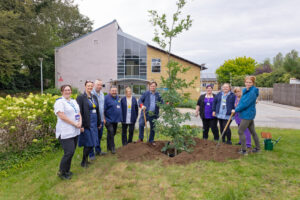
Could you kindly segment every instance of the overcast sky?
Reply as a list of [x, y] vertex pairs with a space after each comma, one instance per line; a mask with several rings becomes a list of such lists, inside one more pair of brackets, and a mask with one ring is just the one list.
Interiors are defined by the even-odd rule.
[[[245, 56], [254, 58], [257, 62], [261, 62], [267, 58], [272, 58], [279, 52], [285, 54], [293, 49], [300, 51], [300, 0], [188, 0], [188, 3], [184, 9], [184, 15], [190, 14], [193, 20], [193, 24], [191, 28], [174, 40], [172, 52], [180, 56], [200, 64], [205, 63], [208, 68], [207, 72], [213, 72], [228, 59], [230, 59], [240, 56]], [[111, 0], [107, 1], [101, 0], [74, 0], [79, 7], [80, 12], [90, 18], [94, 23], [94, 29], [102, 26], [116, 19], [124, 32], [129, 34], [156, 46], [152, 41], [154, 28], [150, 24], [149, 19], [148, 10], [156, 10], [160, 13], [165, 13], [170, 16], [176, 9], [175, 0]]]

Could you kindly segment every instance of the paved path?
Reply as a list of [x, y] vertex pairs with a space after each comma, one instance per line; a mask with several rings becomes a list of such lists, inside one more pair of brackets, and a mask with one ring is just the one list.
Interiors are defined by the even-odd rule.
[[[269, 102], [264, 102], [262, 101], [257, 104], [257, 114], [255, 120], [255, 125], [258, 127], [266, 127], [281, 128], [285, 128], [300, 129], [300, 108], [282, 105]], [[181, 113], [182, 112], [188, 112], [192, 113], [192, 117], [191, 121], [185, 123], [191, 125], [202, 126], [202, 123], [199, 117], [197, 118], [196, 118], [194, 113], [195, 113], [193, 109], [190, 109], [180, 108]], [[231, 126], [237, 126], [235, 122], [233, 122]]]

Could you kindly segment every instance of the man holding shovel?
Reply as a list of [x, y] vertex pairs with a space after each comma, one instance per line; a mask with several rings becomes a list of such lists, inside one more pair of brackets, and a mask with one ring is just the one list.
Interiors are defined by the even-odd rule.
[[148, 142], [155, 146], [154, 139], [155, 134], [154, 127], [155, 127], [154, 122], [155, 119], [158, 119], [159, 115], [159, 108], [158, 103], [163, 103], [163, 101], [160, 95], [156, 90], [157, 86], [157, 82], [154, 81], [150, 82], [149, 87], [150, 90], [145, 92], [141, 97], [138, 102], [138, 103], [142, 109], [139, 121], [139, 138], [137, 142], [142, 142], [144, 138], [144, 128], [146, 124], [144, 123], [149, 120], [150, 126], [150, 137], [148, 138]]

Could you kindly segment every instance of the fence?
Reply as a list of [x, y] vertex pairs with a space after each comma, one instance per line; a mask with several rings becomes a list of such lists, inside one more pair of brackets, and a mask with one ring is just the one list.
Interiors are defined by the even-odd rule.
[[274, 103], [278, 103], [288, 105], [300, 107], [300, 84], [274, 84]]
[[[270, 88], [258, 87], [259, 91], [259, 95], [258, 100], [261, 101], [273, 101], [273, 88]], [[242, 91], [245, 87], [241, 87]], [[233, 88], [234, 90], [234, 87]]]

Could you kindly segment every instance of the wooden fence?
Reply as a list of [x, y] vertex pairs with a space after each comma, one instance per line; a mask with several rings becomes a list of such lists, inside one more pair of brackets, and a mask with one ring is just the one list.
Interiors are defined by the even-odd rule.
[[274, 103], [278, 103], [288, 105], [300, 107], [300, 84], [274, 84]]

